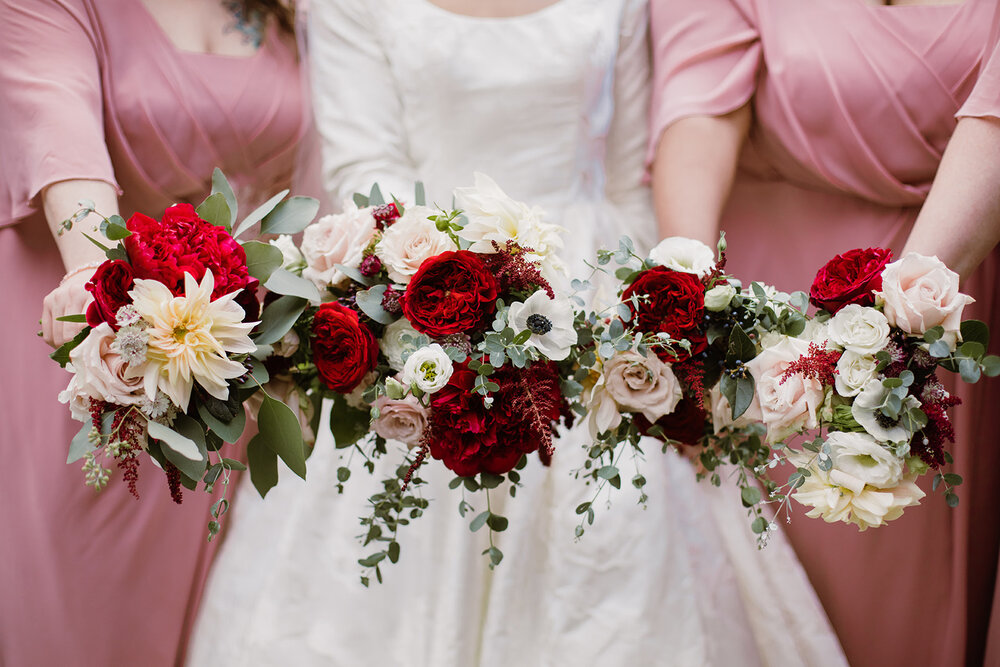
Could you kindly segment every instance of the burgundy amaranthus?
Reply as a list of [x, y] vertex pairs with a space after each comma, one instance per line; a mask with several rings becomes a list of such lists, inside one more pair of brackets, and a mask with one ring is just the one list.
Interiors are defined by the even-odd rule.
[[835, 383], [836, 365], [843, 352], [832, 350], [826, 350], [825, 345], [822, 347], [810, 341], [807, 353], [802, 355], [798, 359], [787, 366], [778, 384], [782, 384], [795, 374], [800, 374], [807, 378], [815, 379], [825, 386], [831, 386]]
[[504, 246], [500, 246], [496, 241], [491, 241], [494, 250], [493, 254], [482, 255], [482, 259], [501, 285], [501, 289], [505, 294], [514, 291], [532, 291], [537, 288], [544, 290], [551, 299], [555, 298], [554, 292], [548, 281], [543, 278], [538, 267], [527, 260], [526, 255], [535, 252], [532, 248], [522, 247], [512, 240], [507, 240]]
[[177, 504], [181, 504], [183, 496], [181, 489], [181, 471], [169, 462], [167, 462], [164, 468], [166, 475], [169, 489], [172, 500]]
[[704, 370], [702, 362], [692, 359], [685, 362], [673, 365], [673, 370], [675, 375], [680, 381], [684, 389], [684, 395], [688, 397], [694, 401], [698, 408], [704, 408]]
[[961, 404], [961, 399], [948, 393], [937, 379], [933, 375], [928, 381], [921, 393], [921, 408], [928, 419], [928, 424], [911, 441], [911, 451], [918, 455], [923, 462], [936, 470], [945, 464], [944, 447], [946, 442], [954, 442], [954, 431], [947, 409]]

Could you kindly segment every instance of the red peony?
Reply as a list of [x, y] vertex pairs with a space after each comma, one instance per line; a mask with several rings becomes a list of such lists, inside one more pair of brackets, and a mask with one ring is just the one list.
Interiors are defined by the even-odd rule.
[[501, 387], [493, 395], [493, 407], [486, 408], [481, 395], [472, 392], [476, 375], [463, 363], [456, 366], [449, 383], [433, 395], [427, 441], [432, 456], [444, 462], [445, 466], [460, 476], [472, 476], [484, 472], [503, 474], [514, 468], [523, 455], [530, 453], [551, 442], [553, 422], [559, 420], [562, 401], [557, 372], [552, 364], [537, 363], [525, 369], [500, 369], [490, 378]]
[[315, 313], [312, 326], [313, 340], [313, 359], [323, 384], [335, 392], [346, 394], [354, 390], [368, 373], [376, 367], [379, 348], [376, 339], [366, 325], [362, 324], [356, 312], [336, 302], [322, 304]]
[[132, 302], [128, 294], [134, 284], [134, 276], [132, 268], [127, 262], [119, 260], [105, 262], [98, 267], [90, 281], [85, 285], [85, 289], [92, 294], [93, 300], [88, 307], [86, 315], [88, 326], [95, 327], [103, 322], [107, 322], [115, 332], [119, 328], [116, 322], [117, 313], [119, 308]]
[[476, 253], [468, 251], [448, 251], [425, 260], [411, 280], [402, 299], [403, 313], [416, 330], [434, 337], [442, 337], [459, 333], [469, 333], [483, 330], [491, 321], [496, 309], [496, 302], [499, 292], [499, 283]]
[[[701, 327], [704, 315], [704, 285], [695, 275], [676, 271], [662, 266], [657, 266], [643, 272], [623, 293], [622, 302], [627, 303], [632, 311], [634, 324], [638, 330], [646, 334], [668, 333], [674, 339], [687, 339], [692, 343], [690, 352], [678, 348], [674, 354], [662, 347], [655, 348], [658, 356], [665, 362], [681, 362], [703, 351], [708, 345]], [[632, 304], [629, 300], [634, 295], [641, 297], [638, 306]]]
[[[705, 410], [698, 405], [696, 401], [689, 398], [684, 398], [678, 403], [673, 412], [660, 418], [654, 423], [662, 429], [666, 438], [684, 445], [697, 446], [706, 433], [707, 416]], [[650, 435], [649, 430], [653, 425], [641, 414], [636, 414], [635, 419], [637, 427], [643, 435]], [[662, 440], [662, 436], [655, 436]]]
[[[128, 220], [127, 227], [132, 233], [124, 242], [136, 278], [157, 280], [168, 286], [175, 295], [183, 294], [183, 275], [188, 272], [200, 281], [208, 269], [212, 271], [215, 283], [213, 299], [243, 288], [248, 292], [256, 292], [258, 281], [249, 275], [245, 253], [242, 247], [224, 228], [213, 225], [201, 219], [190, 204], [177, 204], [166, 209], [160, 222], [137, 212]], [[256, 296], [237, 299], [245, 310], [254, 308]]]
[[868, 248], [851, 250], [835, 257], [819, 270], [810, 289], [810, 303], [833, 314], [850, 303], [869, 307], [874, 304], [874, 292], [882, 288], [882, 271], [892, 258], [891, 251], [880, 248]]

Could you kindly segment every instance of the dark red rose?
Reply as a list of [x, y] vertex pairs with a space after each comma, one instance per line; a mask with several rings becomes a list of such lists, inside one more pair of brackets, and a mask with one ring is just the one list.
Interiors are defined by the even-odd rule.
[[92, 294], [93, 300], [88, 307], [86, 315], [88, 326], [95, 327], [106, 321], [116, 332], [119, 328], [116, 319], [118, 309], [133, 302], [127, 293], [134, 287], [134, 276], [132, 268], [127, 262], [119, 260], [105, 262], [98, 267], [90, 281], [85, 285], [85, 289]]
[[[655, 422], [663, 431], [666, 438], [684, 445], [696, 446], [706, 434], [707, 416], [706, 411], [690, 398], [683, 398], [677, 405], [672, 413], [664, 416]], [[637, 427], [643, 435], [650, 435], [649, 430], [653, 425], [641, 414], [636, 414], [635, 418]], [[662, 440], [663, 436], [653, 436]]]
[[[622, 302], [627, 303], [633, 315], [633, 322], [637, 329], [646, 334], [666, 333], [676, 340], [687, 339], [692, 343], [690, 353], [678, 348], [674, 354], [662, 347], [655, 348], [657, 355], [663, 360], [669, 362], [681, 362], [703, 351], [708, 345], [702, 329], [704, 313], [704, 285], [694, 274], [675, 271], [662, 266], [657, 266], [643, 272], [623, 293]], [[639, 305], [633, 305], [629, 299], [634, 295], [640, 297]]]
[[562, 400], [555, 365], [537, 363], [525, 369], [500, 369], [490, 378], [501, 387], [493, 396], [493, 407], [486, 408], [482, 396], [471, 391], [477, 375], [464, 364], [457, 364], [448, 384], [433, 395], [428, 441], [432, 456], [444, 462], [445, 466], [461, 476], [472, 476], [484, 472], [503, 474], [514, 468], [523, 455], [531, 453], [547, 442], [551, 444], [553, 423], [559, 419]]
[[882, 271], [892, 258], [891, 251], [880, 248], [868, 248], [851, 250], [835, 257], [819, 270], [810, 289], [810, 302], [815, 306], [834, 314], [846, 305], [855, 304], [866, 306], [874, 305], [875, 300], [873, 292], [882, 288]]
[[198, 217], [193, 206], [189, 204], [178, 204], [167, 209], [160, 222], [137, 212], [128, 220], [127, 227], [132, 233], [124, 242], [136, 278], [157, 280], [168, 286], [176, 296], [184, 292], [184, 274], [189, 273], [200, 282], [207, 270], [211, 270], [214, 278], [213, 299], [240, 289], [256, 291], [259, 282], [249, 275], [244, 249], [224, 228], [210, 224]]
[[469, 251], [448, 251], [425, 260], [411, 280], [402, 299], [403, 313], [416, 330], [434, 337], [442, 337], [452, 334], [473, 332], [483, 330], [491, 321], [496, 309], [496, 302], [499, 292], [499, 284], [478, 255]]
[[345, 394], [354, 390], [368, 373], [376, 367], [379, 348], [376, 339], [366, 325], [362, 324], [356, 312], [336, 302], [321, 304], [314, 316], [312, 330], [314, 337], [312, 345], [313, 359], [322, 382], [333, 391]]

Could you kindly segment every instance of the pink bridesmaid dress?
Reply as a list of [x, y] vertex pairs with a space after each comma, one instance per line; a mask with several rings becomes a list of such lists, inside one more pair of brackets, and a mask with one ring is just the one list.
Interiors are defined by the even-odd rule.
[[0, 4], [0, 242], [3, 325], [0, 329], [3, 370], [0, 398], [0, 665], [179, 665], [213, 548], [206, 542], [210, 496], [188, 490], [180, 507], [171, 501], [162, 472], [146, 461], [140, 465], [139, 502], [130, 496], [117, 470], [101, 494], [84, 485], [80, 464], [66, 465], [67, 445], [81, 426], [56, 399], [70, 377], [46, 356], [51, 350], [36, 335], [44, 295], [56, 286], [65, 271], [41, 210], [40, 193], [50, 183], [70, 179], [104, 180], [119, 189], [122, 216], [140, 211], [156, 216], [173, 202], [199, 201], [208, 194], [213, 166], [222, 167], [240, 195], [252, 200], [288, 186], [305, 123], [295, 42], [271, 24], [257, 53], [245, 59], [178, 50], [139, 0], [3, 0]]
[[[652, 0], [655, 74], [650, 159], [663, 129], [685, 116], [726, 114], [750, 101], [754, 118], [732, 193], [721, 222], [729, 243], [730, 268], [738, 277], [773, 283], [782, 290], [808, 289], [819, 267], [836, 254], [854, 247], [882, 246], [900, 250], [929, 188], [955, 123], [955, 114], [974, 87], [996, 2], [977, 0], [945, 6], [871, 6], [860, 0]], [[997, 380], [958, 390], [965, 403], [956, 412], [955, 471], [963, 475], [960, 507], [950, 510], [939, 493], [929, 493], [923, 504], [886, 526], [860, 534], [855, 527], [806, 518], [797, 503], [787, 531], [853, 666], [982, 664], [997, 569], [1000, 517], [994, 495], [1000, 481], [1000, 452], [997, 423], [988, 418], [1000, 404]], [[965, 285], [978, 301], [966, 315], [989, 321], [996, 339], [1000, 338], [1000, 310], [997, 306], [997, 252]]]

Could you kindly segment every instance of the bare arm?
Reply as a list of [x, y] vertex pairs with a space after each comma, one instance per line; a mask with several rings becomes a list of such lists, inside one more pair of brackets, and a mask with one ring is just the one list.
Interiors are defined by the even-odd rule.
[[43, 337], [50, 345], [58, 346], [70, 339], [81, 329], [83, 325], [56, 321], [58, 317], [84, 313], [91, 296], [83, 288], [93, 273], [93, 266], [105, 259], [103, 252], [83, 236], [84, 232], [100, 240], [95, 230], [101, 218], [93, 214], [84, 220], [74, 224], [72, 229], [60, 235], [58, 230], [62, 221], [72, 216], [80, 207], [78, 202], [84, 198], [94, 202], [96, 210], [107, 217], [118, 213], [117, 195], [113, 186], [103, 181], [73, 180], [54, 183], [43, 191], [42, 198], [45, 215], [61, 255], [67, 274], [62, 283], [44, 298], [41, 323]]
[[652, 172], [654, 201], [661, 237], [684, 236], [701, 240], [713, 248], [718, 239], [721, 215], [731, 190], [741, 149], [747, 136], [751, 117], [749, 104], [732, 112], [718, 117], [694, 116], [680, 119], [665, 129], [658, 144]]
[[1000, 119], [967, 117], [961, 119], [947, 148], [930, 193], [907, 240], [904, 251], [937, 256], [964, 279], [972, 273], [1000, 240]]

